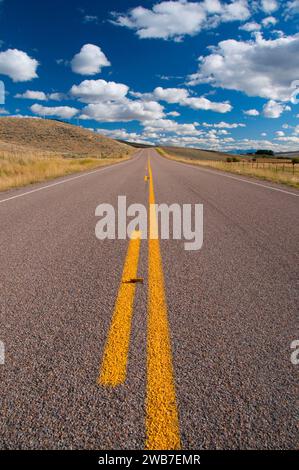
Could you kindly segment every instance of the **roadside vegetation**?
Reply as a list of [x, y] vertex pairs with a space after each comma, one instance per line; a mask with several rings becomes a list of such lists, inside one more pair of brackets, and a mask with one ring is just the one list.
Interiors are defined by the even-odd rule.
[[86, 129], [66, 123], [57, 121], [44, 119], [17, 118], [1, 117], [0, 122], [0, 191], [23, 186], [86, 170], [90, 170], [130, 158], [130, 155], [135, 151], [132, 147]]
[[158, 151], [162, 156], [189, 164], [202, 166], [236, 174], [259, 178], [260, 179], [277, 183], [284, 184], [291, 187], [299, 188], [299, 158], [288, 159], [262, 158], [259, 159], [257, 155], [253, 158], [232, 156], [226, 156], [226, 160], [219, 161], [215, 160], [209, 160], [181, 157], [177, 155], [171, 155], [163, 149], [159, 148]]
[[87, 157], [75, 158], [69, 158], [62, 157], [57, 154], [47, 154], [30, 151], [0, 151], [0, 191], [2, 191], [48, 180], [58, 177], [88, 170], [94, 169], [128, 159], [127, 155], [122, 158], [118, 156], [114, 158], [103, 158], [103, 159]]
[[210, 150], [205, 150], [193, 148], [185, 147], [177, 147], [163, 146], [159, 148], [163, 151], [170, 156], [178, 157], [181, 158], [181, 157], [194, 160], [205, 160], [222, 161], [226, 160], [228, 154], [223, 152], [219, 152]]

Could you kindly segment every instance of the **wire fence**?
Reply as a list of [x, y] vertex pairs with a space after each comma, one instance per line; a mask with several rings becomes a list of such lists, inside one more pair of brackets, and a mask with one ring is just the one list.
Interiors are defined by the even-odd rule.
[[258, 169], [269, 170], [275, 172], [286, 172], [294, 174], [298, 172], [299, 172], [299, 163], [294, 163], [291, 161], [284, 161], [280, 162], [276, 161], [261, 161], [257, 160], [247, 161], [243, 160], [243, 161], [237, 163], [240, 165], [244, 167], [244, 168], [249, 166], [253, 169]]

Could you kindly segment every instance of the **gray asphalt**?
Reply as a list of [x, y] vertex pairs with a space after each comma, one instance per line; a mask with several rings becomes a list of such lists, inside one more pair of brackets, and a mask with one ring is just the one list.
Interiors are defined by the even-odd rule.
[[96, 381], [121, 277], [128, 241], [98, 241], [95, 236], [95, 207], [104, 202], [116, 205], [118, 195], [126, 195], [129, 203], [148, 204], [148, 185], [144, 180], [148, 155], [151, 159], [157, 203], [202, 203], [204, 207], [204, 246], [199, 252], [184, 251], [184, 241], [161, 241], [161, 245], [173, 356], [173, 360], [182, 445], [184, 449], [298, 449], [298, 368], [290, 363], [290, 343], [298, 337], [298, 285], [299, 191], [247, 178], [229, 178], [224, 174], [170, 161], [147, 149], [138, 151], [132, 160], [77, 178], [61, 178], [58, 185], [42, 184], [0, 194], [0, 339], [6, 346], [5, 366], [0, 366], [0, 449], [143, 449], [145, 440], [146, 336], [147, 300], [147, 241], [142, 241], [138, 275], [144, 278], [144, 284], [137, 284], [127, 381], [123, 386], [110, 390], [97, 386]]

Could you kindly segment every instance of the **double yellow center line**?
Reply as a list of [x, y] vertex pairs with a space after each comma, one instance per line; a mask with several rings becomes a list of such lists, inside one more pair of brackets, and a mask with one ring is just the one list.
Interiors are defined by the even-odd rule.
[[[172, 358], [163, 270], [158, 235], [157, 218], [153, 178], [150, 162], [148, 160], [149, 184], [149, 210], [150, 236], [148, 242], [148, 298], [147, 351], [147, 385], [146, 408], [146, 449], [155, 450], [169, 450], [180, 449], [180, 437]], [[122, 384], [125, 380], [127, 367], [134, 299], [136, 284], [131, 284], [129, 281], [137, 276], [141, 234], [136, 232], [130, 242], [122, 276], [122, 281], [119, 291], [106, 344], [98, 382], [100, 385], [115, 386]]]
[[101, 385], [113, 386], [114, 387], [121, 384], [125, 381], [126, 375], [128, 356], [134, 300], [136, 284], [131, 282], [137, 277], [138, 266], [141, 236], [141, 232], [134, 232], [130, 241], [128, 251], [125, 262], [122, 277], [122, 282], [118, 293], [108, 337], [106, 344], [102, 365], [98, 382]]

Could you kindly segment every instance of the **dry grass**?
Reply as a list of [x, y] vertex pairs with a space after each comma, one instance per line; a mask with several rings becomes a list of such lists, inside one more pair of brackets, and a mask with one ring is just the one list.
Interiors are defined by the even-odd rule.
[[62, 122], [41, 119], [13, 118], [0, 118], [0, 191], [27, 185], [82, 171], [89, 170], [130, 158], [135, 149], [129, 146], [82, 128]]
[[272, 164], [264, 162], [253, 163], [246, 160], [237, 163], [221, 161], [210, 161], [189, 159], [171, 155], [171, 156], [162, 149], [158, 149], [159, 153], [165, 157], [189, 164], [212, 168], [230, 173], [254, 177], [267, 181], [283, 184], [295, 188], [299, 188], [299, 165], [295, 165], [294, 172], [293, 171], [293, 165], [289, 163], [288, 164], [279, 162], [280, 163]]
[[77, 126], [62, 122], [46, 119], [15, 118], [5, 117], [0, 117], [0, 150], [4, 145], [8, 151], [11, 146], [20, 146], [29, 151], [56, 153], [64, 157], [79, 157], [110, 158], [111, 155], [117, 156], [121, 156], [132, 153], [132, 148], [127, 145]]
[[94, 158], [65, 158], [51, 154], [51, 156], [42, 153], [32, 152], [15, 152], [0, 151], [0, 191], [45, 181], [58, 177], [96, 168], [128, 159], [130, 156], [100, 159]]
[[229, 155], [227, 153], [215, 151], [211, 151], [200, 149], [193, 148], [173, 147], [164, 146], [160, 148], [170, 156], [197, 160], [202, 160], [225, 161]]

